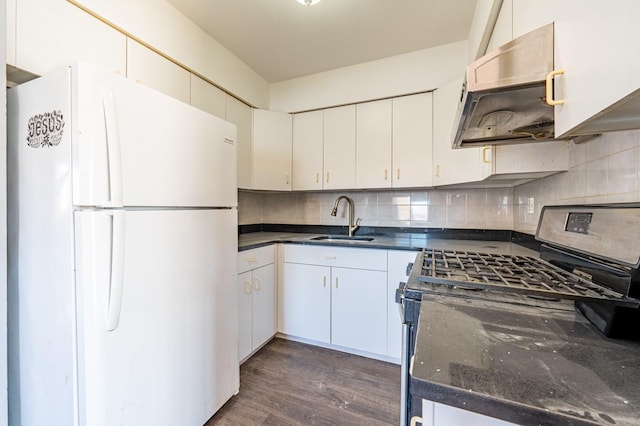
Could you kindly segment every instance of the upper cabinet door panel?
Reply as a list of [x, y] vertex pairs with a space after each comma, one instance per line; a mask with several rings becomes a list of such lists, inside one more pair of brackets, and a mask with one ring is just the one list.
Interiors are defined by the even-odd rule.
[[356, 105], [348, 105], [324, 110], [324, 168], [323, 185], [324, 189], [351, 189], [355, 187], [356, 141]]
[[80, 60], [99, 65], [110, 71], [124, 75], [126, 71], [126, 36], [105, 24], [67, 1], [20, 0], [9, 4], [15, 6], [15, 22], [10, 22], [9, 28], [15, 26], [15, 40], [12, 34], [8, 37], [7, 42], [16, 44], [8, 47], [8, 63], [41, 76], [54, 69], [69, 65], [75, 61]]
[[384, 100], [363, 103], [356, 106], [356, 188], [386, 188], [391, 187], [391, 162], [392, 140], [392, 102], [389, 98]]
[[225, 119], [226, 115], [226, 105], [227, 93], [199, 77], [191, 73], [190, 78], [190, 102], [193, 106], [218, 117]]
[[252, 155], [253, 131], [253, 108], [238, 100], [232, 97], [227, 95], [226, 100], [226, 120], [236, 125], [237, 129], [237, 180], [239, 188], [248, 189], [252, 188], [252, 166], [253, 162]]
[[305, 190], [322, 189], [323, 159], [323, 110], [295, 114], [293, 117], [293, 161], [292, 165], [293, 181], [293, 190]]
[[291, 190], [292, 136], [292, 119], [291, 114], [257, 109], [254, 112], [253, 151], [253, 189], [268, 190]]
[[190, 103], [190, 92], [191, 80], [190, 73], [186, 70], [163, 57], [137, 42], [131, 39], [127, 39], [127, 77], [179, 100], [186, 103]]
[[393, 163], [393, 170], [392, 177], [393, 187], [428, 187], [432, 185], [432, 138], [433, 134], [432, 117], [432, 93], [424, 93], [415, 95], [393, 98], [393, 122], [392, 129], [393, 137], [392, 141], [393, 151], [392, 157]]
[[[557, 14], [555, 21], [555, 47], [554, 51], [555, 69], [565, 69], [565, 74], [555, 78], [555, 99], [565, 99], [564, 105], [555, 106], [555, 127], [557, 135], [588, 133], [595, 131], [617, 130], [640, 127], [640, 117], [637, 113], [640, 88], [640, 58], [635, 41], [640, 39], [640, 3], [636, 0], [621, 0], [613, 2], [568, 0], [553, 3]], [[635, 105], [621, 117], [616, 117], [615, 104], [629, 95], [636, 96]], [[596, 122], [589, 119], [604, 111], [608, 112]]]

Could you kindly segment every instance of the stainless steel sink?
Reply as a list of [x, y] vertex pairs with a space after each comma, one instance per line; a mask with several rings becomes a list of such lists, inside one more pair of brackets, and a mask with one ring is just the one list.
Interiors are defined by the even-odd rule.
[[338, 242], [347, 242], [351, 241], [358, 242], [369, 242], [374, 240], [374, 237], [357, 236], [352, 236], [350, 237], [346, 235], [325, 235], [321, 236], [317, 236], [310, 239], [315, 241]]

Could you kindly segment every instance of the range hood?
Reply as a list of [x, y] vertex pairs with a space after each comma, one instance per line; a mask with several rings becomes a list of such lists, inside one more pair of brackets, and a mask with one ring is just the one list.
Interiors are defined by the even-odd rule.
[[554, 29], [552, 23], [515, 39], [475, 61], [467, 67], [465, 80], [462, 90], [453, 137], [453, 148], [499, 144], [513, 144], [555, 140], [554, 135], [554, 108], [546, 102], [546, 78], [554, 69]]

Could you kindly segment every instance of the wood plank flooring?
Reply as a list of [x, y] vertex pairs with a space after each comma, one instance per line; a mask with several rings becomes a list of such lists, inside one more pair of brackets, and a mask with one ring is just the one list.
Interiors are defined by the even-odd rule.
[[381, 425], [399, 425], [400, 401], [400, 366], [384, 362], [282, 339], [276, 338], [240, 367], [240, 393], [227, 402], [205, 425]]

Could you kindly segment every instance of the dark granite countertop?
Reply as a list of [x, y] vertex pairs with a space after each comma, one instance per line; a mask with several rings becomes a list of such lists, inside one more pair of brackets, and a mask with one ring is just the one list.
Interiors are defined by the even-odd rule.
[[432, 233], [390, 232], [370, 234], [362, 234], [373, 238], [373, 241], [336, 241], [330, 242], [319, 240], [314, 240], [315, 237], [331, 234], [318, 232], [254, 232], [239, 234], [238, 250], [242, 251], [277, 243], [285, 243], [309, 245], [329, 245], [333, 246], [381, 249], [410, 250], [420, 250], [427, 247], [432, 248], [453, 249], [470, 251], [508, 253], [537, 256], [537, 252], [510, 241], [502, 232], [482, 234], [478, 233], [471, 234], [472, 238], [468, 238], [470, 234], [451, 232], [446, 235], [439, 233]]
[[567, 301], [548, 303], [547, 307], [518, 305], [485, 300], [425, 294], [421, 308], [415, 355], [411, 367], [412, 392], [422, 398], [476, 412], [522, 425], [640, 425], [640, 342], [621, 341], [604, 337]]

